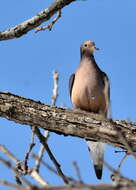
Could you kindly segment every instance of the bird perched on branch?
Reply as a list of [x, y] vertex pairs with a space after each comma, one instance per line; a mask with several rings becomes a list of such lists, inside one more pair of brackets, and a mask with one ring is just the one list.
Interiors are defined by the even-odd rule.
[[[70, 79], [69, 80], [69, 88], [71, 100], [73, 107], [79, 109], [99, 114], [104, 118], [108, 118], [108, 113], [110, 102], [110, 90], [109, 81], [107, 75], [103, 72], [100, 69], [96, 63], [94, 56], [94, 50], [98, 50], [98, 48], [96, 48], [95, 43], [91, 41], [86, 41], [81, 45], [80, 50], [81, 57], [80, 64], [75, 73], [71, 75]], [[101, 179], [102, 175], [103, 165], [102, 163], [104, 158], [104, 143], [99, 142], [87, 141], [88, 147], [91, 153], [94, 167], [96, 175], [98, 179]]]

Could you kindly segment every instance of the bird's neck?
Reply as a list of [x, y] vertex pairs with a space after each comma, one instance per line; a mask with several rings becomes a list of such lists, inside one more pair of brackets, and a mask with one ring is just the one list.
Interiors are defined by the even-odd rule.
[[85, 64], [85, 61], [83, 60], [88, 60], [90, 64], [94, 66], [94, 68], [99, 69], [98, 65], [97, 65], [95, 60], [94, 55], [89, 52], [83, 52], [85, 53], [81, 53], [81, 59], [80, 63], [83, 64]]

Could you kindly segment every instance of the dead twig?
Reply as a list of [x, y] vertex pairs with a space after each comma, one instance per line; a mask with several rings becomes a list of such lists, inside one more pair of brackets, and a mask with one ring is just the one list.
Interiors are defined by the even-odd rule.
[[120, 151], [116, 150], [113, 152], [118, 153], [125, 153], [125, 154], [121, 160], [118, 166], [118, 170], [121, 168], [124, 162], [128, 155], [130, 155], [130, 153], [128, 153], [128, 150], [118, 150]]
[[22, 177], [22, 175], [20, 175], [16, 168], [14, 168], [10, 162], [6, 160], [1, 157], [0, 158], [0, 162], [1, 162], [13, 171], [16, 175], [16, 176], [20, 177], [18, 178], [22, 180], [20, 181], [23, 181], [28, 187], [32, 185], [29, 181]]
[[80, 168], [78, 166], [77, 162], [75, 161], [74, 160], [73, 165], [74, 167], [79, 181], [81, 183], [83, 183], [82, 176], [81, 178]]
[[26, 153], [24, 161], [24, 164], [25, 168], [24, 166], [25, 172], [27, 175], [28, 166], [28, 162], [30, 155], [30, 154], [32, 150], [35, 145], [34, 141], [35, 131], [35, 127], [32, 127], [32, 137], [31, 141], [28, 152]]
[[20, 176], [20, 167], [21, 169], [20, 164], [21, 162], [8, 150], [5, 146], [1, 145], [0, 146], [0, 150], [10, 158], [16, 165], [15, 179], [17, 184], [20, 185], [22, 184]]
[[51, 23], [45, 26], [41, 27], [37, 27], [35, 33], [40, 32], [38, 31], [43, 31], [47, 29], [49, 29], [49, 31], [51, 31], [53, 26], [61, 17], [61, 10], [62, 9], [58, 10], [58, 14], [57, 17], [55, 17]]
[[[53, 76], [54, 86], [53, 91], [52, 102], [52, 106], [55, 106], [58, 96], [58, 87], [59, 77], [59, 73], [55, 71], [53, 71]], [[41, 161], [44, 153], [44, 147], [45, 146], [41, 145], [38, 155], [39, 160], [38, 158], [36, 161], [35, 165], [35, 169], [38, 173], [39, 172], [40, 164]], [[46, 141], [46, 143], [49, 137], [49, 131], [45, 130], [44, 135]]]
[[136, 161], [136, 155], [134, 151], [133, 151], [131, 147], [127, 141], [126, 137], [125, 136], [121, 130], [118, 131], [119, 137], [124, 145], [127, 147], [127, 153], [126, 151], [127, 155], [132, 155]]
[[[22, 185], [22, 176], [25, 175], [29, 175], [39, 183], [42, 185], [48, 185], [48, 184], [34, 169], [30, 169], [29, 170], [28, 165], [29, 164], [25, 163], [25, 161], [21, 161], [14, 156], [5, 146], [1, 145], [0, 146], [0, 150], [4, 153], [16, 164], [16, 168], [13, 167], [10, 162], [3, 159], [1, 160], [0, 161], [6, 165], [8, 167], [14, 171], [17, 184], [18, 185]], [[26, 162], [27, 162], [31, 151], [34, 143], [34, 133], [32, 137], [32, 142], [29, 149], [28, 153], [26, 154], [26, 158], [25, 158]]]
[[[59, 176], [58, 172], [57, 171], [57, 170], [52, 167], [47, 163], [43, 160], [41, 160], [41, 164], [43, 164], [43, 166], [44, 166], [50, 171], [56, 175]], [[67, 179], [72, 183], [78, 183], [78, 181], [72, 177], [70, 177], [66, 176]], [[32, 157], [36, 159], [39, 159], [37, 155], [36, 154], [32, 154]]]
[[48, 184], [39, 174], [35, 169], [29, 169], [28, 174], [40, 184], [40, 185], [47, 186]]
[[53, 71], [53, 76], [54, 86], [53, 91], [52, 102], [52, 106], [55, 106], [56, 104], [56, 103], [58, 96], [58, 87], [59, 77], [59, 73], [55, 71]]
[[4, 145], [0, 145], [0, 150], [5, 154], [16, 164], [17, 164], [19, 160], [7, 149]]
[[[7, 40], [11, 39], [18, 38], [27, 33], [31, 30], [34, 29], [39, 26], [43, 23], [47, 21], [60, 10], [64, 8], [66, 6], [75, 1], [76, 0], [56, 0], [47, 8], [41, 11], [31, 18], [28, 18], [30, 19], [23, 21], [25, 22], [20, 23], [17, 25], [2, 32], [1, 30], [0, 33], [0, 40]], [[52, 28], [52, 26], [49, 27]]]
[[128, 183], [133, 182], [135, 185], [136, 183], [134, 180], [131, 180], [123, 176], [120, 171], [112, 168], [109, 164], [104, 161], [103, 162], [104, 166], [110, 171], [112, 172], [111, 177], [112, 181], [116, 182], [117, 184], [123, 182], [127, 183], [128, 181]]
[[128, 155], [127, 153], [126, 153], [121, 160], [118, 166], [118, 168], [119, 170], [122, 166], [124, 162]]
[[[31, 144], [30, 144], [28, 152], [26, 153], [24, 161], [19, 161], [16, 163], [16, 167], [17, 173], [19, 173], [21, 175], [27, 175], [28, 173], [29, 167], [28, 166], [28, 162], [30, 155], [30, 154], [32, 150], [35, 145], [34, 140], [34, 134], [35, 136], [34, 132], [34, 128], [32, 128], [33, 134], [32, 132], [32, 137]], [[15, 177], [17, 184], [21, 185], [22, 183], [19, 175], [16, 175]]]
[[26, 189], [30, 190], [30, 188], [25, 186], [14, 184], [9, 182], [5, 180], [0, 180], [0, 185], [4, 185], [8, 187], [20, 190], [28, 190]]
[[[45, 150], [43, 145], [41, 145], [38, 155], [38, 158], [35, 163], [35, 170], [39, 173], [40, 164], [44, 153], [44, 149]], [[49, 131], [45, 130], [44, 135], [45, 141], [47, 141], [49, 137]]]
[[70, 183], [69, 182], [67, 178], [63, 173], [61, 169], [61, 165], [59, 164], [54, 156], [51, 151], [45, 140], [44, 136], [43, 136], [38, 128], [35, 128], [35, 130], [36, 134], [40, 141], [42, 145], [43, 145], [47, 152], [50, 158], [54, 164], [60, 177], [61, 177], [66, 184]]

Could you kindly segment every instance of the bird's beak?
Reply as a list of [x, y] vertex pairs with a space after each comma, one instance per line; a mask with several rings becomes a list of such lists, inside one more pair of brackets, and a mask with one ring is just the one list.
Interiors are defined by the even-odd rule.
[[101, 50], [95, 46], [94, 47], [95, 50]]

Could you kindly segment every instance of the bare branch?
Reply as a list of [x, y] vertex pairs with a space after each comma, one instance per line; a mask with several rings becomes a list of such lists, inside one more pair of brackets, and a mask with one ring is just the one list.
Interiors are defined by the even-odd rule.
[[4, 185], [8, 187], [20, 190], [30, 190], [30, 188], [29, 188], [25, 186], [25, 187], [21, 185], [14, 184], [4, 180], [0, 180], [0, 185]]
[[53, 26], [61, 17], [61, 10], [59, 10], [58, 13], [57, 17], [49, 24], [46, 26], [41, 27], [37, 27], [35, 33], [40, 32], [38, 31], [42, 31], [48, 29], [50, 30], [48, 31], [51, 31]]
[[66, 184], [70, 183], [69, 182], [67, 178], [63, 173], [61, 169], [61, 165], [60, 165], [51, 151], [48, 145], [45, 140], [44, 136], [41, 134], [39, 129], [37, 128], [35, 128], [35, 132], [41, 143], [44, 147], [46, 150], [50, 158], [54, 164], [60, 177], [61, 177]]
[[134, 151], [133, 153], [133, 149], [131, 147], [131, 145], [130, 145], [122, 131], [117, 131], [119, 132], [119, 136], [121, 140], [123, 143], [124, 144], [126, 145], [126, 148], [128, 152], [127, 153], [127, 154], [131, 154], [134, 158], [136, 161], [136, 155]]
[[27, 186], [31, 186], [31, 183], [20, 175], [18, 171], [17, 172], [16, 168], [14, 168], [10, 162], [6, 160], [1, 157], [0, 158], [0, 162], [1, 162], [14, 172], [19, 178], [19, 180], [20, 178], [22, 182], [23, 181]]
[[[81, 190], [79, 189], [88, 190], [135, 190], [136, 186], [136, 185], [131, 182], [130, 183], [122, 184], [110, 184], [102, 183], [95, 185], [91, 185], [79, 184], [81, 183], [73, 185], [72, 187], [70, 186], [64, 186], [52, 187], [45, 189], [48, 190], [70, 190], [68, 189], [77, 190]], [[37, 190], [45, 190], [44, 188], [40, 188]]]
[[81, 190], [79, 189], [84, 190], [135, 190], [136, 186], [133, 182], [128, 182], [130, 183], [118, 184], [111, 184], [101, 183], [96, 185], [92, 185], [80, 184], [80, 183], [70, 186], [72, 185], [58, 186], [52, 186], [44, 187], [32, 186], [29, 188], [22, 187], [24, 188], [20, 189], [22, 188], [18, 188], [18, 190]]
[[[45, 150], [43, 145], [41, 145], [38, 155], [38, 158], [35, 163], [35, 169], [38, 173], [39, 172], [40, 164], [44, 153], [44, 149]], [[44, 134], [45, 140], [46, 142], [48, 139], [49, 135], [49, 131], [45, 130]]]
[[[106, 184], [107, 183], [102, 183], [95, 185], [87, 185], [83, 183], [75, 181], [72, 182], [75, 182], [69, 185], [61, 186], [53, 186], [47, 185], [47, 184], [40, 176], [35, 170], [29, 170], [30, 176], [32, 177], [42, 185], [45, 187], [42, 187], [30, 184], [30, 183], [20, 176], [22, 181], [27, 184], [27, 186], [21, 185], [22, 186], [14, 184], [4, 180], [0, 180], [0, 185], [5, 185], [12, 188], [20, 190], [58, 190], [70, 190], [68, 189], [75, 190], [85, 189], [88, 190], [135, 190], [136, 188], [136, 181], [132, 180], [128, 180], [130, 179], [124, 177], [116, 170], [115, 170], [112, 168], [106, 163], [104, 163], [107, 168], [113, 172], [115, 178], [116, 176], [116, 183]], [[7, 167], [15, 172], [16, 172], [16, 170], [11, 164], [11, 163], [5, 160], [0, 157], [0, 161], [6, 165]]]
[[5, 154], [16, 164], [17, 164], [19, 160], [7, 149], [4, 145], [0, 145], [0, 150]]
[[52, 106], [55, 106], [56, 104], [56, 103], [58, 96], [58, 85], [59, 77], [59, 73], [55, 71], [53, 72], [54, 86], [53, 91], [52, 102]]
[[32, 127], [32, 134], [31, 145], [30, 143], [29, 149], [25, 156], [24, 163], [24, 168], [26, 175], [27, 173], [27, 171], [29, 167], [28, 166], [28, 162], [30, 155], [30, 154], [32, 150], [35, 145], [34, 140], [35, 132], [34, 134], [35, 128], [36, 127]]
[[28, 166], [27, 161], [29, 157], [29, 155], [32, 149], [33, 145], [33, 136], [32, 139], [32, 143], [30, 147], [29, 146], [29, 150], [26, 155], [24, 163], [23, 161], [19, 161], [7, 148], [1, 145], [0, 146], [0, 150], [4, 153], [16, 164], [16, 168], [13, 167], [10, 162], [0, 158], [0, 161], [5, 164], [8, 168], [13, 170], [14, 171], [16, 176], [16, 180], [17, 184], [22, 184], [21, 180], [23, 175], [29, 175], [33, 178], [39, 183], [44, 186], [47, 185], [47, 182], [43, 179], [42, 178], [37, 172], [35, 169], [29, 169]]
[[122, 131], [123, 135], [125, 136], [126, 140], [133, 151], [136, 151], [136, 140], [135, 136], [136, 132], [136, 122], [124, 121], [102, 120], [99, 115], [89, 113], [77, 110], [71, 110], [60, 108], [50, 106], [28, 99], [15, 95], [9, 93], [5, 93], [1, 92], [0, 95], [0, 116], [16, 122], [22, 124], [30, 125], [33, 126], [37, 126], [44, 129], [54, 132], [58, 134], [62, 134], [66, 136], [69, 135], [78, 137], [90, 140], [99, 141], [109, 144], [113, 146], [123, 148], [127, 150], [128, 146], [123, 142], [119, 135], [118, 130]]
[[[15, 27], [8, 29], [2, 32], [0, 32], [0, 41], [4, 40], [15, 39], [13, 38], [18, 38], [25, 34], [31, 30], [37, 27], [43, 23], [44, 22], [48, 21], [50, 18], [64, 7], [75, 1], [76, 0], [56, 0], [51, 6], [43, 10], [36, 15], [20, 24], [15, 26]], [[50, 27], [51, 29], [52, 25], [54, 24], [51, 24]]]
[[[53, 76], [54, 86], [53, 91], [52, 102], [52, 106], [55, 106], [58, 96], [58, 85], [59, 77], [59, 73], [55, 71], [53, 71]], [[41, 145], [38, 155], [38, 158], [40, 158], [36, 160], [35, 169], [38, 173], [39, 172], [40, 164], [41, 161], [44, 153], [44, 147], [45, 146]], [[49, 131], [45, 130], [44, 134], [45, 140], [46, 141], [48, 140], [49, 136]]]
[[125, 154], [121, 160], [118, 166], [118, 168], [119, 170], [122, 166], [124, 162], [128, 155], [126, 152]]
[[111, 167], [108, 163], [104, 161], [103, 164], [106, 166], [104, 167], [108, 167], [106, 168], [112, 172], [111, 177], [112, 181], [114, 181], [119, 184], [121, 182], [128, 182], [132, 181], [122, 175], [119, 170], [116, 170]]
[[[43, 164], [43, 166], [44, 166], [50, 171], [54, 174], [58, 176], [59, 176], [57, 170], [56, 170], [43, 160], [41, 160], [41, 164]], [[78, 183], [78, 181], [71, 177], [66, 176], [66, 178], [72, 183], [70, 184], [74, 183]], [[32, 154], [32, 157], [36, 159], [38, 159], [38, 156], [36, 154]]]
[[35, 169], [30, 169], [29, 171], [29, 175], [39, 183], [40, 185], [47, 186], [48, 184], [39, 174]]
[[83, 183], [82, 176], [81, 178], [80, 168], [78, 166], [77, 162], [75, 161], [74, 160], [73, 165], [74, 167], [79, 181], [81, 183]]

